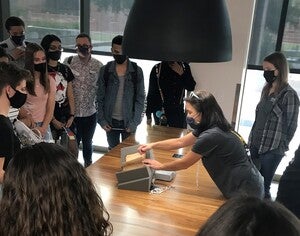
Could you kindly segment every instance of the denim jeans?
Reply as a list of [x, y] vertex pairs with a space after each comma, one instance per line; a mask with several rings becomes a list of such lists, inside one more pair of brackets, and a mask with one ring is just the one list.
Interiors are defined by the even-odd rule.
[[96, 121], [96, 112], [92, 115], [87, 117], [75, 117], [74, 122], [76, 126], [77, 130], [77, 131], [76, 135], [78, 147], [80, 143], [81, 140], [82, 142], [82, 150], [83, 154], [84, 164], [85, 167], [89, 166], [92, 162], [92, 151], [93, 153], [92, 141], [96, 126], [97, 122]]
[[[44, 141], [47, 142], [52, 142], [50, 143], [54, 142], [51, 131], [50, 126], [49, 124], [48, 127], [44, 136]], [[40, 127], [43, 125], [43, 122], [36, 122], [36, 124], [39, 128]]]
[[124, 123], [123, 121], [119, 121], [119, 120], [112, 119], [112, 130], [111, 130], [108, 132], [106, 132], [107, 136], [107, 140], [109, 145], [109, 149], [111, 149], [116, 146], [120, 143], [120, 135], [122, 139], [122, 141], [128, 137], [129, 137], [131, 133], [126, 132], [125, 128]]
[[270, 191], [270, 186], [276, 170], [278, 166], [284, 155], [283, 155], [276, 153], [268, 152], [261, 154], [257, 154], [257, 150], [253, 148], [251, 148], [251, 156], [253, 161], [263, 177], [264, 177], [264, 184], [265, 198], [271, 198]]

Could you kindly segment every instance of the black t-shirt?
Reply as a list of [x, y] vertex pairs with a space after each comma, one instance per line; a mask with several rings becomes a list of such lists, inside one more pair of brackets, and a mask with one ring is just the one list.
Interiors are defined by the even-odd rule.
[[68, 100], [67, 95], [67, 91], [68, 83], [74, 80], [74, 76], [70, 68], [66, 65], [58, 62], [58, 66], [54, 67], [48, 65], [48, 73], [55, 81], [56, 85], [55, 104], [54, 115], [55, 119], [56, 119], [62, 122], [66, 122], [69, 117], [70, 113], [70, 109]]
[[247, 194], [262, 197], [263, 191], [262, 177], [258, 171], [250, 161], [244, 148], [243, 145], [237, 136], [231, 132], [225, 132], [217, 127], [215, 127], [199, 133], [198, 131], [194, 131], [193, 134], [198, 137], [192, 149], [192, 151], [203, 156], [202, 161], [204, 166], [213, 180], [225, 197], [229, 198], [239, 194]]
[[5, 158], [4, 163], [3, 170], [6, 170], [8, 164], [11, 159], [12, 159], [16, 152], [20, 150], [20, 142], [18, 138], [15, 134], [13, 128], [13, 127], [8, 117], [1, 115], [0, 114], [0, 157], [4, 157]]

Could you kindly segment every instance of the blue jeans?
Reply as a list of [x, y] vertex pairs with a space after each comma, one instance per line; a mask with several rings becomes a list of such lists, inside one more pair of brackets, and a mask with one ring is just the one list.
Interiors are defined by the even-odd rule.
[[119, 120], [112, 119], [112, 130], [111, 130], [108, 132], [106, 132], [107, 136], [108, 146], [109, 144], [109, 149], [111, 149], [116, 146], [120, 143], [120, 135], [122, 139], [122, 141], [128, 137], [129, 137], [131, 133], [126, 132], [125, 128], [124, 123], [123, 121], [119, 121]]
[[[270, 190], [270, 186], [276, 170], [278, 166], [284, 155], [278, 154], [279, 153], [265, 152], [267, 153], [259, 154], [256, 156], [258, 157], [253, 159], [257, 167], [261, 174], [264, 178], [264, 186], [265, 198], [271, 198]], [[253, 150], [251, 150], [251, 155], [253, 155]]]
[[77, 131], [76, 135], [78, 147], [80, 143], [80, 141], [82, 141], [82, 149], [85, 167], [89, 166], [92, 162], [92, 151], [93, 153], [92, 141], [96, 126], [97, 122], [96, 121], [96, 112], [92, 115], [87, 117], [75, 117], [74, 122], [76, 126]]
[[[51, 131], [50, 126], [49, 124], [45, 134], [43, 139], [44, 139], [45, 142], [54, 142]], [[36, 122], [35, 124], [39, 127], [41, 127], [43, 124], [43, 122]]]

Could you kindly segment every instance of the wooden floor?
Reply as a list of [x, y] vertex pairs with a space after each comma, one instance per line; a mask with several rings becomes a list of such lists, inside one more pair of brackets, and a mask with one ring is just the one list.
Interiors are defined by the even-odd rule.
[[[115, 173], [121, 170], [120, 163], [120, 148], [130, 146], [139, 143], [151, 142], [184, 135], [187, 131], [179, 129], [156, 126], [151, 127], [149, 125], [146, 129], [138, 132], [113, 149], [96, 162], [86, 169], [95, 184], [111, 217], [111, 221], [114, 227], [114, 235], [194, 235], [200, 227], [207, 219], [225, 200], [211, 179], [201, 163], [195, 165], [186, 170], [178, 171], [173, 182], [156, 181], [155, 185], [167, 190], [159, 194], [153, 194], [146, 192], [117, 189], [117, 181]], [[184, 153], [188, 152], [189, 148], [185, 149], [169, 151], [157, 150], [153, 150], [154, 157], [161, 161], [171, 161], [173, 153]], [[199, 169], [198, 187], [196, 177]]]

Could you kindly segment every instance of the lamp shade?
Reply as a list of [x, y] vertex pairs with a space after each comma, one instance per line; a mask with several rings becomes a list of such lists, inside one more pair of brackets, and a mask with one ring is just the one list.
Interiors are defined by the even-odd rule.
[[135, 0], [132, 7], [127, 20], [124, 32], [123, 44], [123, 53], [132, 58], [166, 61], [205, 62], [221, 62], [230, 61], [232, 57], [232, 45], [231, 28], [226, 3], [222, 0]]

